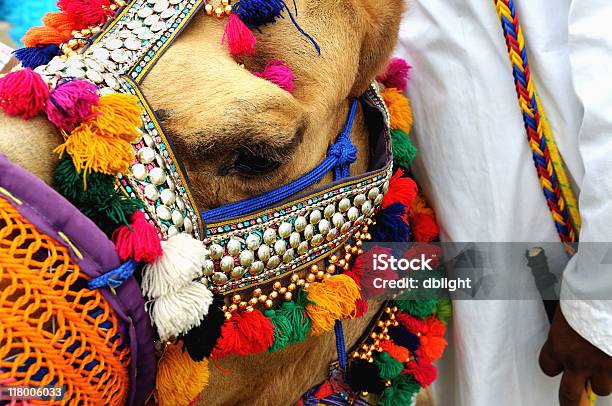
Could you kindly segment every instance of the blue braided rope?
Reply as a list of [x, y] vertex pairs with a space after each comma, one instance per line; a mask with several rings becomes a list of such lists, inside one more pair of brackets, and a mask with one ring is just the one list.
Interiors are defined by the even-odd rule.
[[336, 343], [338, 356], [338, 360], [340, 368], [345, 373], [347, 369], [347, 356], [345, 340], [344, 336], [342, 323], [339, 319], [335, 321], [334, 330], [336, 339]]
[[349, 165], [356, 160], [356, 147], [351, 143], [350, 134], [356, 113], [358, 101], [354, 99], [352, 103], [345, 127], [338, 137], [335, 143], [331, 145], [328, 151], [328, 155], [322, 163], [304, 176], [278, 188], [257, 196], [209, 210], [201, 213], [202, 220], [206, 223], [248, 214], [280, 202], [320, 181], [332, 169], [337, 168], [335, 174], [344, 177], [349, 175]]
[[130, 259], [117, 268], [95, 278], [88, 281], [88, 285], [89, 289], [97, 289], [107, 287], [115, 289], [122, 285], [125, 281], [131, 277], [138, 267], [138, 262]]

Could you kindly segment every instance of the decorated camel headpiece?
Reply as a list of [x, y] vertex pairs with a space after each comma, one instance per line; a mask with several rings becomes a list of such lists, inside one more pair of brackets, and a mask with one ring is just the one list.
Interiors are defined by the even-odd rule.
[[[276, 351], [312, 336], [336, 330], [340, 360], [327, 382], [306, 394], [302, 402], [309, 405], [331, 398], [364, 404], [367, 392], [378, 394], [382, 405], [404, 404], [436, 378], [433, 364], [445, 347], [443, 336], [450, 306], [445, 300], [389, 301], [359, 346], [347, 353], [342, 336], [342, 320], [358, 317], [367, 311], [367, 299], [379, 293], [371, 287], [372, 274], [365, 271], [364, 241], [434, 241], [439, 233], [433, 216], [406, 170], [416, 152], [408, 137], [412, 121], [410, 106], [404, 94], [409, 66], [396, 59], [361, 98], [352, 101], [345, 126], [321, 163], [304, 176], [267, 193], [200, 213], [190, 192], [188, 179], [161, 125], [138, 87], [146, 74], [198, 11], [227, 20], [223, 39], [235, 57], [256, 53], [256, 39], [252, 32], [286, 15], [313, 45], [313, 58], [321, 51], [313, 38], [299, 26], [297, 8], [282, 1], [132, 0], [128, 5], [119, 0], [58, 0], [59, 11], [45, 15], [44, 26], [31, 29], [24, 38], [27, 47], [15, 52], [22, 66], [0, 79], [0, 107], [9, 115], [28, 119], [44, 114], [62, 133], [65, 141], [55, 149], [60, 158], [54, 175], [55, 192], [21, 168], [0, 157], [0, 284], [0, 381], [10, 385], [54, 385], [66, 387], [65, 399], [76, 403], [141, 404], [147, 400], [165, 404], [189, 404], [208, 383], [208, 359]], [[358, 109], [374, 122], [369, 172], [350, 177], [349, 167], [357, 158], [350, 132]], [[257, 75], [292, 93], [294, 87], [292, 69], [281, 61], [273, 60]], [[335, 182], [310, 189], [331, 171]]]

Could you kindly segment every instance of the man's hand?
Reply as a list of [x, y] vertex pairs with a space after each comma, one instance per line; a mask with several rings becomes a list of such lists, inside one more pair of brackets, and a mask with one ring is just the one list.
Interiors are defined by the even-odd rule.
[[539, 359], [540, 367], [545, 374], [551, 377], [563, 373], [559, 393], [560, 406], [579, 406], [588, 382], [590, 381], [593, 392], [600, 396], [606, 396], [612, 393], [612, 358], [583, 338], [569, 326], [558, 305], [551, 327], [548, 338], [541, 351]]

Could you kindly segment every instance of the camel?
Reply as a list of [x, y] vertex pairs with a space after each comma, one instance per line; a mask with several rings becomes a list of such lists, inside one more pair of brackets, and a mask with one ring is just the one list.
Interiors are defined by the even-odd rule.
[[[257, 54], [242, 59], [239, 65], [219, 39], [223, 36], [223, 22], [204, 13], [198, 15], [155, 66], [142, 85], [142, 89], [165, 127], [188, 174], [199, 210], [205, 210], [273, 189], [301, 176], [313, 168], [325, 157], [326, 151], [341, 129], [349, 109], [350, 99], [363, 93], [388, 60], [396, 41], [404, 5], [402, 0], [296, 0], [300, 25], [316, 39], [322, 50], [318, 56], [308, 41], [298, 33], [287, 18], [254, 32], [258, 40]], [[329, 363], [336, 358], [335, 339], [331, 332], [272, 354], [262, 354], [224, 360], [211, 369], [210, 384], [202, 394], [200, 404], [211, 405], [286, 405], [295, 403], [304, 392], [325, 378]], [[29, 121], [8, 117], [0, 112], [0, 152], [49, 184], [58, 159], [53, 150], [63, 140], [53, 125], [41, 117]], [[295, 75], [295, 92], [291, 94], [250, 73], [262, 69], [267, 61], [274, 58], [281, 59], [292, 68]], [[351, 167], [351, 175], [366, 172], [368, 160], [368, 138], [363, 116], [359, 111], [351, 137], [359, 150], [357, 162]], [[373, 303], [368, 314], [360, 319], [344, 322], [347, 346], [352, 346], [365, 329], [379, 306]], [[247, 169], [255, 161], [262, 172], [255, 175]], [[330, 174], [321, 183], [332, 181]]]

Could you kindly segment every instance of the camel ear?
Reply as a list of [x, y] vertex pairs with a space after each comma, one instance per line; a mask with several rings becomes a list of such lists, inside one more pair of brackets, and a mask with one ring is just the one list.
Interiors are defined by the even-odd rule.
[[399, 26], [404, 9], [404, 0], [356, 0], [357, 6], [362, 9], [363, 22], [366, 30], [360, 51], [360, 61], [357, 77], [351, 92], [352, 97], [358, 96], [365, 92], [374, 78], [385, 66], [397, 42], [399, 31]]

